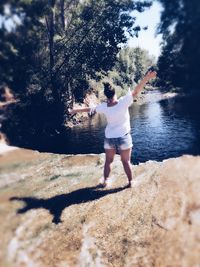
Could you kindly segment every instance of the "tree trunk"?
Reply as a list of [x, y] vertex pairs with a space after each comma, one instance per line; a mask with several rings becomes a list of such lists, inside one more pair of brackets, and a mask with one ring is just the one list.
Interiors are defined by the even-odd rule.
[[48, 24], [49, 38], [49, 54], [50, 66], [49, 64], [50, 70], [50, 72], [51, 82], [53, 86], [53, 80], [52, 82], [53, 77], [53, 73], [54, 63], [54, 44], [55, 24], [55, 1], [50, 1], [50, 8], [48, 20]]
[[63, 32], [65, 31], [65, 18], [64, 9], [65, 11], [64, 6], [64, 0], [60, 0], [60, 12], [61, 24]]
[[55, 45], [54, 41], [55, 31], [55, 9], [56, 1], [54, 0], [50, 0], [49, 3], [50, 6], [48, 18], [46, 20], [47, 27], [48, 31], [49, 47], [49, 64], [50, 82], [50, 86], [54, 100], [55, 112], [57, 118], [56, 123], [57, 126], [61, 126], [61, 125], [63, 121], [63, 114], [61, 106], [62, 106], [61, 102], [60, 89], [60, 84], [58, 81], [57, 77], [54, 72], [55, 62]]

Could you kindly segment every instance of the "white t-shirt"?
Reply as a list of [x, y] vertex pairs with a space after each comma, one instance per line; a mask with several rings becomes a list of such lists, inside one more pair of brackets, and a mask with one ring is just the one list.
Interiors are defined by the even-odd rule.
[[105, 131], [105, 137], [108, 138], [116, 138], [121, 137], [130, 132], [130, 117], [128, 108], [133, 102], [133, 97], [130, 91], [128, 94], [120, 98], [117, 104], [113, 106], [108, 106], [106, 102], [100, 104], [96, 106], [95, 110], [99, 113], [103, 113], [106, 117], [107, 121], [107, 125]]

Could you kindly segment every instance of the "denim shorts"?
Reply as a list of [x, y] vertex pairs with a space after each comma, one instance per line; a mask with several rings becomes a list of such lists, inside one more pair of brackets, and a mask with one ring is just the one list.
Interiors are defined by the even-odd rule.
[[106, 138], [105, 136], [104, 143], [104, 149], [116, 149], [118, 151], [122, 150], [126, 150], [130, 148], [132, 148], [133, 144], [132, 143], [132, 138], [130, 134], [131, 133], [127, 133], [127, 134], [121, 137], [117, 138]]

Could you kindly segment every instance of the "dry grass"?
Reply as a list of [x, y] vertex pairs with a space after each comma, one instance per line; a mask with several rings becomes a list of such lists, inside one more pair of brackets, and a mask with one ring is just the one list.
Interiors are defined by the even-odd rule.
[[162, 163], [150, 162], [133, 167], [137, 182], [136, 186], [131, 189], [123, 189], [126, 179], [118, 156], [114, 163], [113, 172], [116, 177], [109, 189], [96, 188], [99, 179], [102, 175], [103, 155], [82, 155], [72, 156], [45, 154], [20, 149], [16, 155], [14, 151], [3, 156], [3, 162], [7, 167], [2, 172], [4, 184], [1, 188], [0, 203], [0, 212], [1, 224], [0, 235], [1, 239], [0, 266], [9, 267], [33, 266], [50, 267], [74, 266], [143, 267], [154, 266], [158, 267], [177, 266], [199, 266], [200, 258], [200, 219], [200, 195], [200, 158], [186, 156], [175, 159], [171, 159]]

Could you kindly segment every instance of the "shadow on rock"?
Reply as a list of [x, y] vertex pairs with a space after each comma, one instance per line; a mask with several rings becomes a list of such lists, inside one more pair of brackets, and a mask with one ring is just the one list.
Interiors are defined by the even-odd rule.
[[52, 222], [56, 224], [60, 223], [61, 219], [60, 218], [64, 209], [72, 205], [84, 203], [96, 200], [101, 198], [109, 194], [113, 194], [121, 191], [127, 188], [126, 186], [113, 189], [105, 190], [98, 190], [100, 189], [99, 185], [94, 187], [90, 187], [79, 189], [75, 191], [65, 194], [58, 195], [48, 199], [43, 199], [32, 197], [12, 197], [11, 196], [10, 201], [23, 201], [25, 202], [25, 206], [17, 211], [18, 215], [26, 212], [32, 209], [36, 209], [43, 208], [49, 210], [49, 212], [53, 215], [53, 219]]

